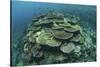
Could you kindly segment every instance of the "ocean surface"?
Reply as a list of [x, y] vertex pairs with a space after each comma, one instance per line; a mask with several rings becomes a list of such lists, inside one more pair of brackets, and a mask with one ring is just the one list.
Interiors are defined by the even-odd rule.
[[80, 17], [81, 20], [84, 27], [87, 27], [89, 29], [97, 31], [96, 30], [96, 6], [90, 5], [80, 5], [76, 4], [78, 5], [72, 4], [66, 4], [50, 3], [34, 2], [17, 1], [12, 1], [11, 8], [12, 6], [11, 10], [12, 14], [11, 12], [12, 26], [12, 49], [11, 47], [12, 51], [12, 60], [13, 64], [19, 63], [18, 62], [18, 61], [20, 58], [20, 52], [18, 52], [22, 49], [18, 49], [19, 45], [20, 42], [19, 42], [21, 38], [23, 35], [24, 30], [27, 28], [28, 24], [30, 24], [32, 21], [32, 19], [39, 15], [46, 13], [51, 10], [53, 10], [63, 13], [65, 15], [69, 14], [74, 15]]

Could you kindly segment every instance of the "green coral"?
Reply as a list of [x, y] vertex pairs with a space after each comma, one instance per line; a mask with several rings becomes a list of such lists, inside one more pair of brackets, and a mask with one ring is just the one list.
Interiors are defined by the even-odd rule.
[[66, 32], [63, 30], [52, 30], [52, 32], [55, 38], [62, 39], [68, 39], [72, 37], [73, 35], [73, 33]]
[[64, 44], [60, 47], [60, 50], [65, 53], [69, 53], [73, 51], [75, 48], [75, 44], [73, 43], [67, 43], [69, 44], [66, 43]]
[[[82, 47], [86, 43], [84, 35], [82, 25], [81, 27], [78, 23], [79, 18], [74, 16], [64, 16], [63, 14], [56, 12], [49, 12], [49, 13], [42, 15], [38, 16], [37, 18], [33, 19], [32, 24], [28, 27], [28, 31], [25, 37], [26, 39], [24, 41], [24, 47], [23, 49], [26, 56], [26, 60], [28, 55], [29, 58], [27, 62], [28, 63], [30, 62], [28, 61], [32, 61], [37, 64], [55, 63], [64, 62], [64, 61], [67, 62], [73, 61], [71, 59], [66, 61], [69, 57], [72, 58], [75, 56], [74, 60], [76, 58], [80, 59], [79, 58], [82, 54], [81, 52], [83, 48]], [[79, 45], [82, 44], [83, 44], [83, 45]], [[31, 59], [32, 59], [34, 60], [30, 60]], [[34, 59], [35, 57], [35, 61]], [[45, 61], [47, 62], [44, 62]]]
[[78, 34], [72, 38], [71, 41], [78, 42], [79, 42], [82, 37], [80, 34]]
[[46, 42], [47, 45], [53, 47], [57, 47], [61, 45], [61, 42], [56, 40], [57, 39], [52, 38], [50, 40], [49, 38]]

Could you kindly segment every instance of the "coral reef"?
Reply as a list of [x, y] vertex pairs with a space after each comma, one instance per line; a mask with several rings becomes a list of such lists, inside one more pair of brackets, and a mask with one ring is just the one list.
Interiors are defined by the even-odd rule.
[[[26, 65], [35, 64], [33, 65], [42, 64], [62, 63], [73, 62], [77, 62], [76, 58], [77, 59], [78, 58], [79, 63], [81, 60], [80, 61], [80, 56], [84, 56], [81, 54], [86, 50], [83, 50], [84, 47], [86, 42], [87, 42], [85, 38], [86, 37], [84, 32], [82, 26], [80, 26], [79, 21], [80, 20], [79, 17], [73, 16], [72, 17], [68, 16], [64, 16], [63, 14], [56, 12], [48, 12], [47, 14], [41, 15], [33, 19], [32, 22], [27, 29], [27, 33], [24, 38], [23, 40], [24, 44], [23, 53], [22, 58], [23, 56], [23, 64]], [[92, 35], [91, 33], [91, 36], [93, 39], [96, 38], [93, 33]]]

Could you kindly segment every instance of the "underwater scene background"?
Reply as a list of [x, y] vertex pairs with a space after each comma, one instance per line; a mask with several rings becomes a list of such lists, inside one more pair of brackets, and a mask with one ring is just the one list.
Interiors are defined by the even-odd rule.
[[[11, 23], [12, 28], [11, 31], [12, 36], [11, 41], [12, 42], [11, 45], [11, 53], [12, 51], [11, 56], [11, 65], [15, 66], [22, 65], [20, 66], [25, 65], [33, 65], [50, 64], [65, 63], [82, 62], [91, 62], [96, 61], [96, 6], [90, 5], [83, 5], [67, 4], [50, 3], [37, 2], [33, 2], [17, 1], [11, 1], [11, 19], [12, 22]], [[66, 51], [65, 54], [63, 49], [62, 51], [64, 56], [62, 59], [62, 55], [61, 55], [59, 60], [54, 60], [51, 58], [55, 58], [55, 56], [49, 57], [47, 57], [51, 59], [47, 59], [46, 58], [42, 60], [40, 56], [42, 55], [40, 53], [39, 56], [35, 56], [36, 58], [28, 56], [28, 59], [25, 55], [26, 58], [23, 59], [24, 48], [26, 41], [24, 44], [23, 40], [24, 41], [23, 39], [26, 35], [27, 34], [30, 32], [26, 30], [31, 27], [30, 24], [32, 25], [32, 23], [34, 24], [32, 19], [37, 19], [35, 18], [41, 15], [47, 14], [49, 13], [47, 12], [53, 11], [61, 13], [65, 16], [71, 15], [77, 17], [81, 18], [80, 19], [80, 23], [79, 21], [78, 23], [83, 30], [84, 40], [85, 38], [84, 44], [83, 42], [82, 46], [77, 47], [78, 50], [76, 50], [75, 49], [76, 53], [70, 53], [66, 54]], [[57, 39], [56, 33], [53, 32], [55, 38], [56, 37]], [[54, 47], [53, 49], [55, 51], [56, 51]], [[48, 25], [47, 29], [49, 27]], [[56, 55], [59, 56], [59, 55], [60, 54]], [[48, 46], [47, 48], [49, 49]], [[71, 43], [70, 45], [72, 45]], [[45, 49], [44, 47], [43, 49]], [[51, 47], [50, 49], [52, 49]], [[58, 49], [57, 51], [59, 51]], [[67, 55], [67, 59], [66, 57]], [[44, 26], [45, 28], [45, 25]], [[38, 57], [40, 58], [37, 58]], [[26, 62], [23, 62], [24, 61]]]

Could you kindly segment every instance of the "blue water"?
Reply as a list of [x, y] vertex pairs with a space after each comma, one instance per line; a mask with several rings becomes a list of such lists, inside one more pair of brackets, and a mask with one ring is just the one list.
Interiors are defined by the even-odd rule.
[[[80, 17], [82, 22], [81, 22], [84, 26], [85, 27], [90, 27], [91, 30], [91, 27], [94, 31], [96, 28], [96, 6], [88, 5], [79, 5], [65, 4], [49, 3], [36, 2], [32, 2], [16, 1], [12, 1], [12, 17], [11, 15], [12, 19], [12, 29], [13, 39], [14, 43], [15, 43], [19, 42], [17, 41], [19, 36], [19, 39], [22, 34], [22, 32], [26, 29], [24, 28], [28, 26], [27, 25], [31, 23], [33, 18], [34, 18], [39, 15], [42, 14], [46, 13], [51, 10], [55, 10], [64, 14], [64, 15], [69, 14], [73, 15], [78, 16]], [[17, 51], [18, 52], [17, 48], [16, 48], [18, 44], [17, 44], [15, 45], [14, 45], [14, 53], [16, 54], [12, 54], [14, 58], [14, 63], [16, 63], [16, 57], [18, 57]]]
[[12, 4], [12, 23], [14, 31], [21, 31], [19, 30], [23, 29], [23, 27], [27, 24], [31, 23], [32, 18], [36, 17], [38, 15], [48, 12], [50, 10], [56, 10], [65, 14], [68, 14], [66, 13], [78, 16], [80, 16], [80, 18], [86, 22], [87, 22], [91, 25], [92, 25], [93, 28], [95, 25], [96, 18], [94, 18], [96, 15], [96, 7], [95, 6], [77, 5], [59, 4], [52, 3], [51, 5], [51, 3], [47, 3], [35, 2], [31, 2], [17, 1], [13, 1]]

